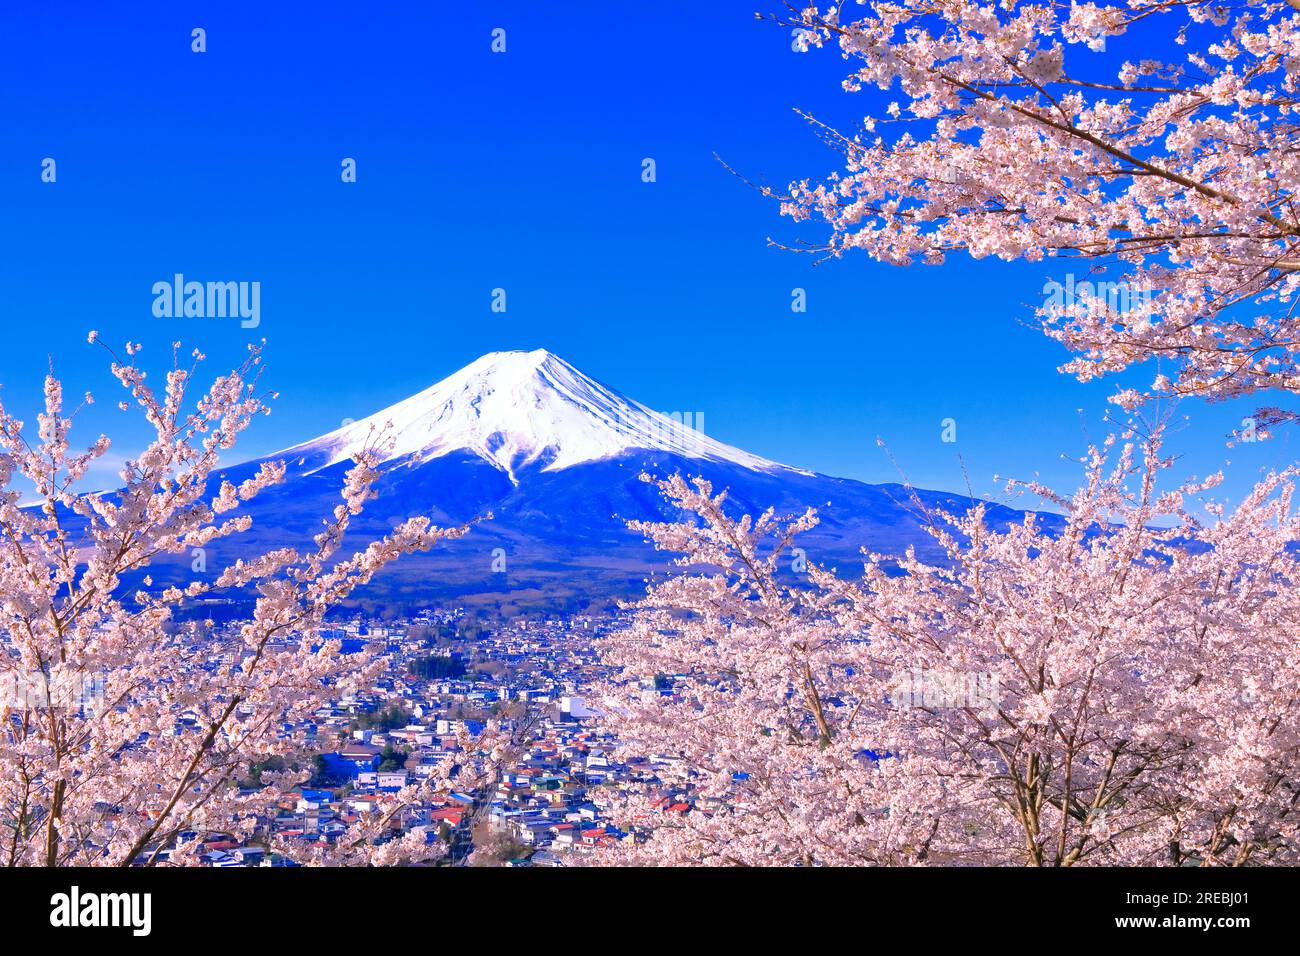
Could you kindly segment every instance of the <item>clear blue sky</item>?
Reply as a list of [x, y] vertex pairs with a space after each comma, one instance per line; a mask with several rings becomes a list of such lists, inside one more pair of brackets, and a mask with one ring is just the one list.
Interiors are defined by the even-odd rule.
[[[992, 475], [1042, 476], [1072, 488], [1076, 469], [1059, 457], [1083, 449], [1082, 408], [1093, 436], [1114, 381], [1083, 386], [1055, 371], [1066, 355], [1031, 325], [1044, 282], [1066, 266], [953, 261], [941, 268], [890, 268], [859, 257], [824, 264], [767, 247], [766, 237], [818, 239], [817, 227], [796, 226], [716, 163], [715, 152], [750, 177], [778, 184], [835, 170], [838, 161], [791, 111], [798, 106], [845, 127], [875, 106], [838, 86], [846, 65], [834, 51], [793, 54], [788, 33], [752, 18], [770, 0], [712, 0], [706, 4], [184, 3], [120, 8], [88, 3], [11, 5], [0, 40], [0, 106], [6, 147], [0, 151], [0, 307], [6, 332], [0, 365], [6, 403], [30, 416], [50, 354], [75, 395], [92, 387], [101, 399], [81, 431], [87, 442], [102, 428], [128, 446], [100, 351], [84, 345], [91, 327], [111, 341], [140, 340], [157, 363], [175, 338], [207, 351], [211, 373], [237, 360], [250, 337], [268, 338], [270, 382], [283, 393], [274, 415], [257, 423], [244, 448], [249, 457], [313, 436], [410, 395], [490, 350], [548, 348], [597, 378], [662, 411], [701, 411], [713, 436], [783, 462], [873, 482], [896, 475], [874, 440], [882, 435], [918, 485], [960, 489], [959, 451], [979, 492], [993, 490]], [[194, 279], [260, 281], [262, 326], [250, 332], [231, 319], [155, 319], [150, 287], [179, 271]], [[1223, 437], [1252, 406], [1195, 406], [1177, 445], [1190, 471], [1203, 472], [1232, 457], [1235, 489], [1266, 465], [1296, 458], [1289, 440], [1225, 450]], [[958, 420], [958, 444], [940, 442], [940, 421]], [[508, 313], [490, 312], [491, 289], [507, 289]], [[340, 182], [342, 158], [357, 159], [358, 183]], [[792, 288], [807, 289], [807, 314], [790, 312]], [[42, 158], [57, 159], [57, 183], [40, 182]], [[207, 53], [191, 53], [191, 28], [207, 30]], [[507, 53], [490, 52], [492, 28], [506, 29]], [[641, 182], [642, 158], [656, 160], [658, 182]]]

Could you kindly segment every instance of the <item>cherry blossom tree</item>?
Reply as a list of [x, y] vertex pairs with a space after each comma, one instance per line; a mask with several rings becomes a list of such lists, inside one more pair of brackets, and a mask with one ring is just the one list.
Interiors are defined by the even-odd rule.
[[[0, 858], [9, 865], [120, 865], [193, 861], [200, 847], [178, 838], [190, 831], [218, 831], [262, 838], [275, 848], [313, 862], [384, 863], [436, 858], [444, 848], [410, 817], [461, 769], [450, 766], [421, 785], [407, 788], [328, 845], [279, 840], [265, 826], [287, 793], [307, 777], [313, 750], [287, 730], [348, 689], [368, 687], [383, 661], [341, 652], [339, 642], [319, 635], [325, 614], [392, 561], [464, 534], [415, 516], [348, 556], [342, 549], [350, 524], [374, 495], [384, 436], [356, 455], [340, 490], [340, 500], [307, 551], [285, 547], [227, 567], [211, 581], [156, 587], [145, 569], [162, 556], [184, 554], [249, 529], [251, 519], [237, 509], [283, 478], [284, 463], [267, 464], [238, 486], [218, 477], [218, 460], [267, 404], [257, 388], [261, 346], [188, 405], [201, 355], [185, 368], [176, 356], [159, 395], [137, 362], [139, 346], [127, 344], [127, 358], [113, 357], [112, 372], [124, 391], [122, 410], [139, 409], [154, 432], [148, 446], [122, 468], [120, 491], [80, 494], [76, 485], [111, 446], [103, 435], [84, 452], [73, 451], [62, 385], [50, 374], [36, 437], [0, 405], [0, 677]], [[216, 589], [243, 588], [255, 595], [250, 617], [234, 629], [207, 634], [201, 624], [177, 622], [174, 611]], [[260, 789], [240, 788], [255, 766], [260, 772]], [[472, 760], [456, 785], [473, 786]], [[126, 575], [143, 581], [127, 594]]]
[[[817, 516], [736, 515], [707, 482], [676, 477], [657, 483], [682, 520], [637, 525], [659, 548], [680, 553], [681, 574], [651, 587], [629, 630], [607, 640], [602, 654], [614, 670], [602, 707], [628, 758], [650, 758], [661, 780], [649, 791], [610, 805], [644, 839], [600, 860], [691, 864], [1294, 864], [1300, 857], [1295, 813], [1300, 800], [1300, 660], [1293, 637], [1300, 617], [1293, 468], [1264, 478], [1232, 509], [1205, 498], [1222, 479], [1172, 483], [1161, 427], [1132, 428], [1085, 456], [1083, 485], [1069, 497], [1032, 482], [1011, 489], [1059, 511], [998, 527], [980, 502], [962, 514], [918, 508], [945, 560], [867, 554], [863, 575], [852, 579], [792, 557], [791, 543]], [[828, 225], [828, 240], [794, 247], [827, 258], [857, 249], [886, 264], [941, 263], [951, 251], [1037, 263], [1050, 258], [1083, 264], [1044, 289], [1043, 327], [1076, 353], [1064, 369], [1084, 380], [1161, 359], [1148, 388], [1120, 390], [1114, 401], [1131, 410], [1156, 395], [1226, 399], [1269, 389], [1300, 390], [1294, 299], [1300, 279], [1300, 218], [1293, 207], [1300, 3], [1119, 2], [1022, 4], [979, 0], [898, 0], [796, 10], [784, 20], [800, 49], [836, 45], [851, 66], [846, 91], [875, 86], [898, 100], [848, 134], [807, 119], [844, 155], [844, 168], [818, 183], [800, 180], [779, 195], [785, 215]], [[690, 799], [690, 813], [665, 812], [665, 793]], [[1263, 424], [1295, 417], [1268, 407]]]
[[1294, 469], [1267, 477], [1232, 511], [1202, 498], [1222, 477], [1161, 490], [1168, 467], [1158, 429], [1090, 450], [1082, 488], [1067, 498], [1035, 484], [1011, 487], [1054, 503], [1062, 516], [1027, 516], [1008, 528], [991, 527], [982, 502], [961, 513], [924, 514], [948, 560], [928, 565], [910, 551], [896, 560], [868, 554], [863, 576], [852, 580], [790, 559], [791, 540], [817, 522], [812, 512], [793, 518], [735, 516], [706, 480], [675, 477], [657, 483], [683, 519], [635, 525], [690, 570], [649, 588], [630, 630], [607, 639], [602, 654], [616, 675], [605, 689], [603, 708], [626, 756], [653, 757], [667, 788], [692, 794], [691, 813], [664, 814], [657, 787], [611, 806], [644, 839], [598, 861], [685, 864], [1241, 865], [1300, 861], [1296, 811], [1300, 800], [1300, 651], [1293, 637], [1300, 623]]
[[[939, 263], [951, 252], [1037, 262], [1051, 257], [1081, 263], [1079, 281], [1059, 274], [1040, 311], [1046, 331], [1077, 354], [1064, 368], [1084, 380], [1163, 358], [1147, 390], [1122, 389], [1115, 400], [1129, 408], [1155, 393], [1227, 398], [1269, 388], [1300, 390], [1300, 331], [1294, 305], [1300, 277], [1300, 214], [1292, 202], [1300, 174], [1296, 119], [1300, 45], [1300, 3], [1185, 0], [1020, 3], [989, 0], [892, 0], [795, 11], [778, 22], [794, 29], [796, 49], [836, 45], [852, 70], [842, 84], [851, 93], [874, 87], [897, 99], [844, 134], [809, 119], [844, 156], [844, 167], [821, 182], [797, 181], [780, 197], [784, 214], [828, 223], [830, 239], [800, 248], [831, 257], [856, 249], [888, 264]], [[1261, 425], [1295, 416], [1269, 407]]]

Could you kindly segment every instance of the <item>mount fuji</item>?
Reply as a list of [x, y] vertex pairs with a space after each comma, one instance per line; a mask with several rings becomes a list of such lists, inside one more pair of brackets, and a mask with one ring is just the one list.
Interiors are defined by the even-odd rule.
[[379, 430], [386, 429], [396, 440], [389, 460], [418, 464], [459, 451], [475, 455], [504, 472], [516, 487], [520, 483], [515, 470], [559, 471], [636, 451], [651, 452], [736, 465], [753, 471], [772, 472], [786, 467], [710, 439], [688, 421], [658, 413], [593, 380], [547, 350], [490, 353], [424, 391], [392, 407], [309, 442], [286, 449], [281, 455], [288, 458], [301, 457], [322, 468], [346, 461]]
[[[208, 557], [220, 563], [275, 547], [306, 545], [334, 505], [352, 454], [382, 430], [394, 440], [381, 467], [378, 495], [355, 524], [353, 544], [365, 542], [411, 515], [428, 514], [441, 524], [459, 524], [493, 512], [492, 520], [478, 522], [466, 537], [391, 565], [366, 588], [363, 604], [419, 607], [453, 597], [467, 604], [571, 610], [641, 593], [647, 577], [667, 572], [672, 556], [657, 552], [625, 527], [629, 519], [663, 520], [676, 515], [640, 474], [703, 476], [718, 490], [727, 489], [732, 506], [755, 514], [772, 507], [783, 513], [818, 507], [821, 524], [798, 541], [810, 560], [852, 573], [861, 567], [860, 548], [890, 553], [910, 546], [938, 556], [916, 513], [909, 489], [830, 477], [771, 461], [707, 437], [688, 417], [662, 414], [589, 377], [547, 350], [492, 352], [405, 401], [273, 455], [226, 469], [222, 476], [239, 481], [268, 459], [286, 462], [286, 481], [264, 492], [248, 506], [253, 528], [227, 545], [238, 552]], [[925, 504], [961, 509], [971, 500], [944, 492], [915, 492]], [[177, 565], [169, 577], [187, 574], [190, 567]], [[997, 507], [1009, 521], [1018, 513]]]

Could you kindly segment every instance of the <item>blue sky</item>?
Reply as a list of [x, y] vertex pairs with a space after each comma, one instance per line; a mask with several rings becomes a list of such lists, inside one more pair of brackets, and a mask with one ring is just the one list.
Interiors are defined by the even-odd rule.
[[[74, 394], [92, 387], [101, 400], [81, 428], [84, 441], [107, 429], [123, 452], [138, 435], [112, 407], [104, 353], [85, 345], [86, 331], [145, 343], [145, 358], [162, 363], [173, 339], [204, 349], [213, 374], [237, 360], [251, 337], [268, 339], [269, 381], [282, 393], [274, 415], [257, 423], [243, 446], [249, 457], [319, 434], [408, 396], [491, 350], [547, 348], [603, 381], [662, 411], [701, 411], [712, 436], [773, 459], [871, 482], [897, 478], [874, 439], [883, 436], [917, 485], [961, 489], [960, 452], [977, 492], [995, 490], [992, 475], [1033, 476], [1073, 488], [1078, 470], [1060, 455], [1080, 453], [1116, 382], [1082, 385], [1055, 371], [1067, 355], [1031, 324], [1045, 282], [1069, 267], [952, 260], [942, 268], [892, 268], [860, 257], [825, 263], [767, 247], [766, 237], [819, 239], [817, 226], [796, 226], [714, 160], [715, 152], [750, 178], [779, 184], [835, 170], [838, 161], [791, 111], [798, 106], [842, 127], [879, 106], [839, 89], [845, 64], [834, 51], [794, 54], [788, 33], [753, 19], [766, 0], [713, 0], [705, 4], [340, 4], [173, 3], [139, 8], [52, 3], [11, 8], [0, 41], [0, 102], [7, 146], [0, 153], [0, 303], [6, 335], [0, 363], [5, 403], [30, 416], [49, 355]], [[1187, 470], [1203, 474], [1230, 456], [1234, 491], [1267, 466], [1295, 459], [1289, 439], [1226, 450], [1223, 437], [1253, 405], [1195, 405], [1175, 444]], [[155, 318], [151, 286], [179, 272], [193, 279], [261, 282], [261, 327], [248, 331], [231, 319]], [[342, 158], [356, 158], [358, 182], [340, 182]], [[958, 443], [940, 442], [942, 419], [958, 421]], [[56, 158], [57, 183], [40, 182], [42, 158]], [[192, 28], [207, 30], [207, 53], [190, 52]], [[506, 288], [508, 312], [490, 312], [491, 291]], [[791, 313], [793, 288], [807, 289], [807, 313]], [[506, 54], [491, 53], [491, 30], [506, 29]], [[657, 182], [641, 182], [643, 158], [656, 160]]]

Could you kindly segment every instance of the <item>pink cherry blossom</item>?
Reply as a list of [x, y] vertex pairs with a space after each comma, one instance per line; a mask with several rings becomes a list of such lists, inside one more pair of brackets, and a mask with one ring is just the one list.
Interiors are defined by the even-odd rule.
[[[187, 555], [249, 529], [250, 517], [230, 514], [284, 477], [284, 463], [271, 463], [237, 486], [224, 481], [210, 491], [218, 461], [265, 405], [256, 392], [262, 347], [190, 401], [196, 366], [172, 366], [158, 395], [135, 360], [139, 346], [128, 346], [129, 364], [115, 359], [111, 372], [155, 432], [152, 442], [121, 469], [121, 491], [89, 495], [78, 492], [76, 483], [111, 446], [102, 436], [83, 452], [73, 451], [60, 381], [49, 375], [36, 437], [0, 405], [0, 676], [5, 682], [0, 698], [0, 857], [7, 865], [122, 865], [155, 861], [172, 848], [171, 863], [193, 861], [198, 843], [174, 847], [178, 835], [194, 828], [268, 837], [267, 824], [288, 792], [308, 778], [315, 745], [285, 731], [351, 687], [368, 687], [385, 665], [382, 659], [340, 652], [339, 642], [320, 635], [325, 614], [394, 560], [464, 534], [466, 528], [438, 528], [426, 517], [414, 517], [347, 556], [341, 549], [350, 525], [373, 495], [384, 435], [356, 454], [341, 490], [341, 502], [307, 551], [279, 548], [183, 586], [155, 584], [147, 575], [133, 593], [124, 593], [123, 576], [146, 568], [162, 555]], [[315, 862], [388, 863], [437, 858], [445, 849], [416, 826], [395, 840], [393, 825], [449, 787], [450, 766], [367, 813], [330, 846], [275, 840], [276, 849]], [[250, 617], [236, 628], [211, 633], [202, 622], [179, 623], [172, 614], [181, 605], [228, 586], [248, 588], [255, 597]], [[238, 787], [254, 763], [280, 756], [287, 770], [262, 774], [263, 787], [251, 793]], [[468, 740], [457, 787], [476, 785], [475, 743]], [[35, 504], [14, 486], [20, 478], [34, 489]]]
[[[830, 227], [829, 239], [811, 250], [835, 257], [857, 249], [887, 264], [940, 263], [951, 253], [1035, 262], [1054, 259], [1048, 278], [1103, 279], [1133, 293], [1118, 303], [1113, 295], [1047, 296], [1039, 311], [1046, 332], [1076, 353], [1064, 368], [1083, 379], [1120, 371], [1157, 357], [1167, 361], [1145, 389], [1121, 389], [1114, 400], [1131, 408], [1153, 393], [1231, 397], [1265, 388], [1300, 389], [1300, 321], [1294, 303], [1300, 281], [1300, 217], [1290, 196], [1300, 182], [1300, 158], [1294, 149], [1300, 56], [1300, 5], [1293, 1], [1226, 6], [1201, 2], [1151, 3], [1146, 0], [1038, 5], [975, 0], [901, 0], [860, 6], [861, 18], [850, 22], [847, 10], [806, 8], [791, 22], [814, 47], [835, 44], [851, 68], [843, 86], [850, 93], [875, 88], [902, 97], [853, 134], [816, 127], [844, 157], [843, 167], [820, 182], [799, 180], [781, 197], [783, 211], [797, 220], [817, 219]], [[1172, 48], [1179, 52], [1169, 63], [1149, 58], [1149, 50]], [[1269, 407], [1265, 421], [1294, 417]]]
[[[666, 498], [686, 515], [680, 522], [636, 523], [660, 548], [680, 553], [682, 573], [650, 588], [630, 629], [606, 640], [601, 654], [616, 673], [604, 689], [602, 707], [627, 759], [650, 759], [661, 781], [652, 788], [605, 801], [642, 839], [597, 861], [703, 865], [738, 864], [1228, 865], [1300, 862], [1300, 711], [1294, 704], [1300, 692], [1300, 563], [1292, 546], [1300, 535], [1292, 469], [1264, 478], [1235, 509], [1196, 504], [1220, 479], [1162, 488], [1168, 466], [1157, 430], [1090, 450], [1081, 488], [1067, 497], [1035, 484], [1012, 487], [1049, 501], [1064, 517], [1031, 514], [1009, 525], [995, 523], [984, 503], [958, 514], [919, 508], [948, 560], [930, 565], [911, 551], [893, 558], [868, 553], [862, 576], [847, 579], [810, 563], [806, 575], [792, 569], [791, 544], [817, 521], [812, 513], [788, 519], [739, 515], [703, 479], [658, 481]], [[690, 798], [690, 813], [663, 813], [663, 793]]]

